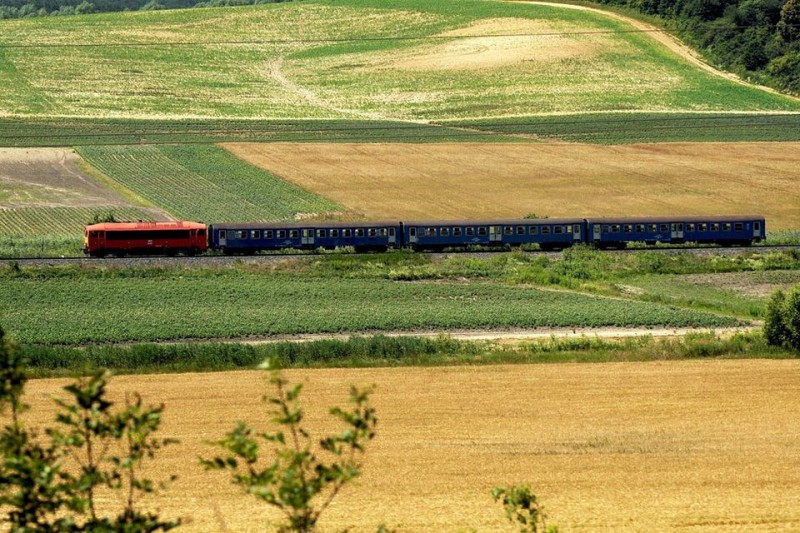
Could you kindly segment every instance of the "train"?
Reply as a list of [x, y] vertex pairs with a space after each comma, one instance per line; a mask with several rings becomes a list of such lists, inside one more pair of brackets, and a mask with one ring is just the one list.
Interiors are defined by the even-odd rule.
[[230, 255], [248, 255], [263, 251], [304, 250], [351, 248], [358, 252], [403, 249], [427, 251], [476, 247], [499, 248], [535, 245], [544, 250], [561, 250], [577, 244], [587, 244], [601, 249], [624, 248], [633, 242], [647, 245], [695, 243], [728, 246], [747, 246], [766, 239], [765, 219], [761, 216], [736, 216], [672, 216], [573, 218], [517, 218], [486, 220], [448, 220], [330, 222], [326, 221], [206, 224], [186, 221], [162, 222], [118, 222], [87, 225], [84, 234], [84, 254], [95, 257], [137, 255], [193, 255], [214, 252]]

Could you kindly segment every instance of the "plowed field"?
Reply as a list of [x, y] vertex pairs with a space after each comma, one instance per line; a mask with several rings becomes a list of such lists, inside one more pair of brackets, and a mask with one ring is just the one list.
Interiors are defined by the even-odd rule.
[[574, 144], [279, 144], [238, 144], [225, 145], [232, 153], [291, 182], [343, 205], [346, 209], [374, 219], [453, 218], [522, 216], [532, 213], [550, 216], [576, 216], [756, 213], [766, 215], [769, 229], [800, 228], [800, 143], [684, 143], [605, 146]]
[[[544, 502], [551, 521], [569, 532], [624, 531], [796, 531], [800, 525], [800, 416], [800, 362], [747, 360], [603, 364], [291, 371], [286, 376], [306, 383], [303, 398], [312, 431], [318, 436], [326, 407], [345, 404], [349, 383], [378, 386], [373, 397], [379, 418], [379, 435], [369, 451], [364, 477], [343, 492], [321, 524], [323, 531], [337, 531], [350, 524], [358, 531], [373, 531], [381, 521], [401, 532], [511, 531], [488, 492], [493, 485], [529, 483]], [[191, 517], [193, 521], [181, 531], [262, 531], [265, 520], [276, 517], [231, 485], [222, 473], [205, 473], [195, 459], [215, 453], [205, 442], [220, 438], [239, 418], [255, 424], [264, 419], [265, 405], [259, 401], [266, 389], [265, 372], [115, 377], [110, 390], [118, 399], [134, 389], [143, 393], [146, 402], [166, 402], [164, 436], [178, 437], [182, 443], [160, 452], [159, 475], [178, 473], [181, 477], [158, 503], [163, 515]], [[36, 420], [50, 419], [52, 413], [43, 414], [64, 380], [40, 380], [30, 383], [28, 399]]]

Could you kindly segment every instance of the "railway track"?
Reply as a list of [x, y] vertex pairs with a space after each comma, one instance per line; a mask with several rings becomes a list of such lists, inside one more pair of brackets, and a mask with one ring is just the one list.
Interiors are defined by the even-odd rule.
[[[0, 258], [0, 262], [15, 264], [21, 266], [52, 266], [77, 264], [81, 265], [128, 266], [188, 266], [221, 265], [244, 263], [256, 264], [332, 255], [308, 252], [306, 253], [280, 253], [243, 256], [226, 256], [222, 255], [188, 256], [136, 256], [97, 258], [83, 256], [43, 258], [39, 257], [13, 258]], [[746, 253], [790, 250], [792, 249], [800, 251], [800, 245], [765, 245], [748, 247], [725, 247], [709, 246], [705, 247], [663, 246], [648, 248], [628, 248], [620, 250], [607, 250], [603, 253], [635, 253], [645, 251], [669, 254], [684, 253], [700, 255], [715, 255], [734, 256]], [[511, 253], [507, 250], [488, 251], [417, 252], [438, 259], [456, 255], [475, 258], [484, 257], [493, 257], [503, 253]], [[523, 253], [559, 258], [562, 252], [531, 250]], [[375, 255], [374, 253], [346, 254], [348, 255], [363, 256]]]

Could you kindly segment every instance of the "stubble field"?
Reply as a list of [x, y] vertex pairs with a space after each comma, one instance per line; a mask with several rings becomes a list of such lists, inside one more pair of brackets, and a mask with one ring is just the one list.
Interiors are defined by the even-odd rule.
[[570, 144], [339, 144], [238, 144], [224, 145], [233, 154], [307, 190], [310, 190], [370, 219], [381, 219], [514, 217], [534, 213], [540, 216], [582, 216], [761, 213], [767, 217], [769, 230], [800, 227], [800, 143], [687, 143], [605, 146]]
[[[334, 405], [344, 405], [349, 384], [377, 385], [373, 396], [379, 418], [379, 434], [369, 451], [364, 476], [342, 494], [322, 522], [322, 531], [336, 531], [352, 524], [354, 531], [372, 531], [382, 522], [402, 532], [510, 531], [499, 507], [492, 502], [488, 491], [496, 485], [529, 483], [544, 502], [551, 521], [567, 531], [794, 531], [800, 526], [800, 454], [795, 441], [800, 429], [800, 375], [798, 361], [686, 361], [641, 364], [559, 365], [288, 371], [286, 377], [306, 383], [303, 400], [313, 432], [333, 430], [320, 413]], [[166, 402], [163, 436], [178, 437], [181, 443], [158, 454], [157, 474], [178, 473], [181, 477], [157, 503], [164, 516], [192, 517], [182, 531], [258, 531], [266, 520], [277, 518], [226, 481], [225, 475], [203, 472], [195, 458], [214, 454], [207, 441], [219, 438], [240, 419], [256, 425], [265, 418], [261, 397], [266, 390], [266, 373], [250, 371], [213, 374], [156, 375], [116, 377], [110, 391], [119, 400], [129, 391], [139, 390], [148, 402]], [[30, 417], [41, 423], [51, 418], [51, 395], [59, 393], [63, 380], [36, 380], [29, 385]]]

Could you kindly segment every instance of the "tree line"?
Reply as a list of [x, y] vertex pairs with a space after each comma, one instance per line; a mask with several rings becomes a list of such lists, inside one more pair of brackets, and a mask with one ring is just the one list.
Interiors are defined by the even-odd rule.
[[718, 67], [735, 73], [746, 79], [774, 87], [789, 93], [800, 94], [800, 0], [596, 0], [599, 4], [622, 6], [659, 18], [667, 22], [680, 38], [702, 53], [706, 60]]

